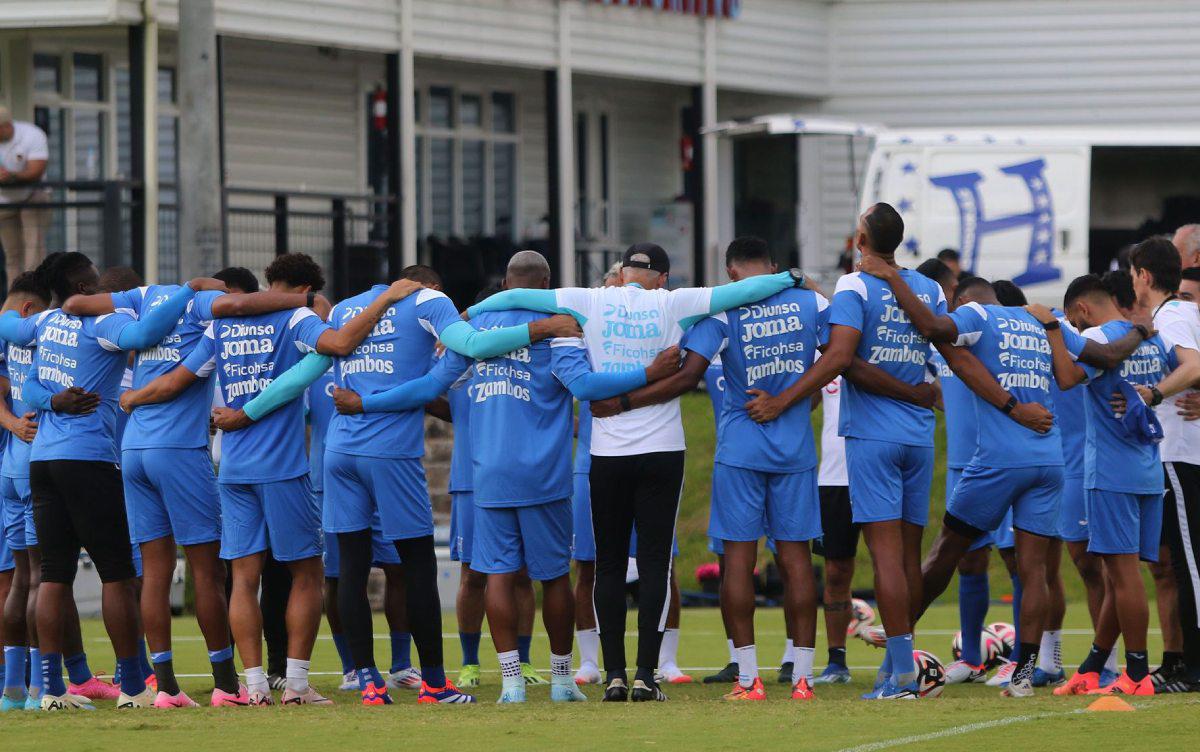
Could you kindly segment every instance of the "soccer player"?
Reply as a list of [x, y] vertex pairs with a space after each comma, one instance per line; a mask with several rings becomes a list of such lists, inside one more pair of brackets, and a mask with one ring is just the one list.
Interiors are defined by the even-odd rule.
[[[1055, 378], [1064, 390], [1086, 382], [1088, 428], [1085, 461], [1085, 491], [1088, 514], [1088, 550], [1101, 558], [1110, 591], [1101, 610], [1091, 651], [1076, 674], [1066, 684], [1056, 688], [1054, 694], [1079, 694], [1101, 692], [1132, 695], [1153, 695], [1146, 650], [1148, 606], [1138, 560], [1156, 560], [1161, 532], [1163, 486], [1158, 445], [1161, 429], [1130, 383], [1153, 387], [1176, 365], [1174, 351], [1157, 336], [1149, 338], [1117, 367], [1104, 370], [1075, 362], [1088, 340], [1105, 343], [1127, 335], [1136, 327], [1122, 316], [1109, 289], [1093, 274], [1073, 280], [1066, 293], [1064, 303], [1067, 315], [1083, 335], [1063, 330], [1052, 313], [1043, 307], [1030, 305], [1030, 312], [1046, 325], [1053, 350]], [[1125, 644], [1126, 672], [1106, 690], [1099, 689], [1099, 674], [1120, 633]], [[1127, 397], [1125, 412], [1118, 416], [1109, 401], [1118, 390]]]
[[[271, 704], [273, 700], [262, 664], [262, 618], [257, 597], [265, 550], [289, 567], [292, 579], [287, 617], [288, 653], [283, 704], [331, 704], [308, 684], [309, 660], [320, 618], [322, 585], [320, 518], [308, 477], [309, 466], [304, 453], [302, 404], [296, 402], [246, 431], [224, 435], [219, 478], [221, 509], [221, 557], [233, 560], [233, 593], [230, 603], [230, 624], [245, 667], [251, 705]], [[348, 315], [337, 330], [327, 325], [308, 307], [261, 315], [235, 317], [213, 322], [181, 365], [125, 396], [130, 408], [172, 399], [216, 369], [224, 402], [236, 411], [299, 359], [304, 351], [346, 356], [355, 350], [391, 305], [418, 289], [419, 284], [400, 280], [370, 304]], [[325, 283], [321, 268], [303, 253], [279, 255], [265, 271], [272, 292], [307, 294], [310, 303]]]
[[[1167, 378], [1152, 387], [1139, 386], [1138, 391], [1147, 403], [1155, 407], [1165, 436], [1159, 448], [1164, 468], [1165, 500], [1163, 545], [1159, 552], [1174, 563], [1174, 573], [1155, 571], [1159, 602], [1167, 598], [1161, 585], [1168, 580], [1177, 587], [1175, 602], [1158, 606], [1164, 641], [1162, 664], [1151, 675], [1157, 694], [1200, 690], [1200, 631], [1197, 627], [1196, 580], [1198, 576], [1191, 540], [1184, 540], [1200, 494], [1200, 424], [1186, 421], [1179, 415], [1177, 396], [1200, 381], [1200, 316], [1195, 305], [1174, 298], [1181, 281], [1180, 256], [1172, 243], [1164, 238], [1152, 238], [1136, 245], [1130, 255], [1132, 282], [1139, 305], [1152, 312], [1154, 325], [1164, 342], [1173, 350], [1179, 365]], [[1167, 635], [1173, 621], [1179, 644], [1167, 645]]]
[[[374, 662], [371, 617], [365, 589], [370, 566], [370, 524], [377, 512], [385, 538], [392, 541], [404, 563], [408, 624], [420, 654], [423, 685], [418, 695], [418, 703], [468, 703], [474, 701], [446, 679], [442, 657], [441, 618], [434, 547], [432, 511], [420, 458], [424, 451], [423, 410], [415, 408], [394, 415], [335, 415], [326, 438], [324, 529], [338, 535], [340, 560], [339, 607], [366, 705], [391, 702]], [[471, 357], [490, 357], [560, 333], [578, 331], [569, 317], [557, 317], [482, 333], [465, 323], [443, 292], [424, 289], [403, 305], [384, 307], [385, 315], [360, 347], [339, 354], [334, 371], [337, 386], [370, 394], [423, 375], [430, 369], [435, 338], [451, 349]], [[296, 368], [275, 379], [260, 396], [240, 409], [220, 410], [214, 420], [225, 430], [269, 423], [268, 415], [281, 405], [287, 405], [331, 365], [328, 358], [310, 355]], [[331, 317], [332, 326], [345, 328], [357, 311], [386, 302], [388, 287], [378, 286], [338, 304]]]
[[[38, 344], [32, 369], [23, 386], [23, 396], [46, 409], [43, 397], [77, 388], [97, 393], [102, 397], [96, 412], [78, 417], [45, 410], [32, 446], [30, 472], [36, 525], [42, 556], [37, 615], [45, 685], [42, 708], [49, 710], [89, 707], [84, 697], [68, 694], [61, 677], [64, 617], [81, 545], [89, 551], [104, 585], [105, 618], [122, 673], [118, 707], [149, 707], [157, 697], [147, 686], [137, 654], [137, 610], [133, 595], [133, 567], [114, 434], [117, 393], [129, 350], [144, 350], [160, 340], [174, 325], [198, 290], [224, 288], [218, 280], [196, 279], [177, 290], [155, 310], [136, 322], [128, 312], [81, 318], [57, 310], [31, 319], [8, 314], [0, 320], [3, 337], [13, 344]], [[48, 257], [42, 269], [57, 301], [96, 291], [100, 277], [88, 258], [76, 252]], [[30, 394], [40, 388], [43, 398]]]

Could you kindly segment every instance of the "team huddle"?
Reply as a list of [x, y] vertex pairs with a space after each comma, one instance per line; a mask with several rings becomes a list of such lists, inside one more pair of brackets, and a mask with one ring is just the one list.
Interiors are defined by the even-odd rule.
[[[1200, 379], [1200, 314], [1179, 299], [1180, 255], [1168, 240], [1146, 240], [1131, 253], [1136, 303], [1153, 312], [1153, 323], [1134, 323], [1107, 283], [1089, 275], [1071, 283], [1061, 312], [1026, 304], [1019, 289], [953, 273], [938, 261], [911, 272], [894, 264], [904, 225], [893, 207], [879, 203], [858, 220], [859, 271], [841, 278], [830, 301], [794, 272], [777, 273], [764, 241], [740, 237], [727, 250], [727, 286], [668, 290], [669, 256], [655, 244], [632, 245], [603, 287], [550, 289], [550, 266], [533, 250], [512, 256], [503, 287], [459, 314], [429, 267], [408, 267], [400, 280], [329, 305], [320, 267], [304, 254], [281, 254], [265, 271], [267, 291], [244, 268], [178, 285], [137, 286], [102, 277], [82, 253], [59, 253], [13, 281], [0, 320], [10, 398], [4, 408], [2, 587], [5, 709], [87, 709], [103, 698], [123, 708], [196, 706], [174, 677], [169, 590], [180, 546], [194, 579], [196, 617], [213, 666], [212, 706], [286, 705], [332, 705], [309, 684], [310, 659], [324, 609], [342, 662], [342, 689], [359, 692], [364, 705], [391, 704], [390, 690], [415, 690], [418, 703], [471, 704], [484, 615], [499, 659], [503, 703], [525, 702], [527, 685], [549, 683], [552, 702], [583, 701], [580, 685], [604, 684], [604, 701], [666, 701], [662, 684], [692, 681], [677, 665], [679, 602], [672, 560], [685, 450], [679, 398], [705, 379], [718, 417], [709, 536], [722, 564], [721, 600], [731, 663], [710, 681], [732, 683], [728, 701], [765, 699], [755, 644], [753, 570], [764, 536], [781, 569], [788, 640], [780, 677], [796, 700], [811, 700], [818, 684], [850, 682], [845, 656], [846, 625], [861, 622], [849, 595], [859, 532], [873, 557], [880, 627], [856, 630], [886, 653], [868, 699], [913, 699], [937, 693], [944, 683], [990, 681], [1015, 698], [1055, 684], [1055, 693], [1191, 691], [1200, 666], [1185, 649], [1152, 676], [1147, 664], [1148, 602], [1138, 566], [1159, 556], [1164, 496], [1200, 482], [1186, 463], [1195, 425], [1177, 415], [1180, 396]], [[463, 567], [456, 609], [464, 661], [457, 683], [445, 675], [432, 505], [423, 466], [426, 413], [453, 423], [451, 554]], [[94, 676], [84, 654], [72, 587], [83, 547], [102, 581], [104, 621], [118, 662], [112, 682]], [[1095, 645], [1068, 681], [1058, 648], [1064, 609], [1058, 563], [1064, 542], [1088, 585]], [[956, 572], [960, 572], [961, 655], [946, 668], [913, 646], [913, 630]], [[1010, 658], [990, 680], [998, 636], [986, 627], [988, 551], [1000, 548], [1016, 588]], [[950, 449], [945, 521], [930, 555], [920, 561], [934, 465], [934, 405], [945, 410]], [[277, 562], [291, 577], [280, 604], [285, 665], [264, 666], [265, 570]], [[367, 583], [372, 566], [384, 570], [393, 653], [389, 671], [377, 668]], [[817, 607], [813, 550], [826, 557], [825, 610], [830, 664], [814, 677]], [[540, 582], [551, 669], [548, 683], [530, 664], [534, 580]], [[638, 635], [632, 682], [625, 650], [626, 578], [631, 558], [638, 572]], [[826, 419], [820, 463], [809, 413], [819, 403]], [[1117, 637], [1124, 641], [1126, 670], [1114, 672]]]

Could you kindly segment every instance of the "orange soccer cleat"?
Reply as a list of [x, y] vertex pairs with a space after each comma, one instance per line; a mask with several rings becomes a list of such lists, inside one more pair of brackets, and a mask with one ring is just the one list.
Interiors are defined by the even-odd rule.
[[1102, 694], [1144, 696], [1151, 696], [1155, 694], [1153, 683], [1149, 675], [1137, 681], [1133, 680], [1127, 672], [1123, 672], [1117, 680], [1105, 688], [1096, 688], [1087, 694]]
[[791, 699], [796, 700], [811, 700], [815, 698], [815, 694], [809, 685], [807, 678], [801, 678], [793, 687]]
[[1076, 672], [1066, 683], [1055, 688], [1052, 693], [1057, 696], [1079, 695], [1090, 694], [1100, 689], [1099, 672]]
[[765, 688], [761, 678], [756, 678], [750, 688], [743, 687], [739, 684], [736, 684], [732, 692], [724, 695], [723, 699], [729, 701], [762, 701], [766, 699]]

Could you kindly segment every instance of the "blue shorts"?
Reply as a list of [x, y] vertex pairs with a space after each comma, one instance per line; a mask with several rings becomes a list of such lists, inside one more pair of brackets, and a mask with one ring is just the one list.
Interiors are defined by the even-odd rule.
[[[384, 539], [378, 530], [374, 530], [372, 534], [372, 550], [373, 556], [372, 565], [378, 567], [401, 564], [401, 560], [394, 545]], [[337, 537], [335, 533], [324, 533], [324, 576], [328, 579], [337, 579], [340, 575], [340, 558]]]
[[1067, 542], [1086, 542], [1089, 538], [1089, 531], [1084, 489], [1083, 485], [1084, 481], [1082, 477], [1070, 477], [1064, 479], [1063, 495], [1061, 499], [1058, 526], [1058, 537]]
[[140, 550], [140, 544], [134, 542], [131, 546], [131, 556], [134, 569], [137, 578], [142, 578], [144, 573], [142, 556]]
[[[954, 490], [962, 476], [963, 468], [949, 468], [948, 466], [946, 473], [945, 501], [948, 503], [953, 496]], [[993, 545], [993, 537], [992, 533], [985, 533], [973, 541], [968, 550], [974, 551], [989, 547]]]
[[821, 512], [816, 469], [795, 473], [772, 473], [713, 463], [713, 497], [708, 536], [727, 541], [756, 541], [766, 535], [782, 541], [809, 541], [822, 536]]
[[1133, 494], [1087, 488], [1085, 495], [1089, 535], [1087, 551], [1094, 554], [1138, 554], [1143, 561], [1157, 562], [1160, 543], [1162, 520], [1163, 493], [1145, 494]]
[[[1011, 510], [1013, 528], [1052, 538], [1057, 536], [1059, 507], [1062, 492], [1063, 478], [1061, 466], [1006, 468], [995, 468], [972, 464], [965, 468], [952, 496], [947, 503], [947, 513], [980, 530], [994, 531], [1001, 527], [1007, 513]], [[1000, 548], [1003, 541], [996, 541]]]
[[3, 506], [2, 521], [5, 541], [10, 551], [20, 551], [39, 544], [33, 517], [31, 488], [29, 479], [0, 476], [0, 496]]
[[122, 471], [131, 542], [138, 544], [173, 535], [179, 545], [187, 546], [214, 542], [221, 539], [221, 509], [211, 460], [207, 448], [164, 448], [160, 449], [130, 449], [122, 452]]
[[6, 572], [15, 568], [15, 561], [13, 553], [9, 546], [5, 537], [0, 537], [0, 572]]
[[[1015, 549], [1015, 540], [1014, 517], [1013, 510], [1010, 508], [1001, 524], [989, 535], [993, 540], [995, 547], [999, 550]], [[1056, 537], [1053, 533], [1048, 537]]]
[[590, 488], [590, 475], [583, 473], [577, 473], [573, 475], [574, 485], [572, 500], [573, 532], [572, 557], [574, 561], [594, 562], [596, 558], [596, 551], [594, 534], [591, 517]]
[[385, 459], [346, 454], [327, 450], [324, 461], [324, 490], [327, 499], [323, 513], [323, 527], [328, 532], [352, 532], [369, 528], [377, 515], [385, 539], [391, 541], [429, 536], [434, 532], [432, 507], [421, 459]]
[[526, 568], [531, 580], [548, 581], [566, 575], [570, 569], [572, 513], [569, 500], [563, 500], [522, 507], [476, 507], [474, 551], [470, 569], [485, 574], [508, 574]]
[[322, 555], [321, 515], [317, 500], [312, 491], [310, 477], [306, 474], [291, 479], [259, 484], [219, 483], [222, 519], [221, 558], [231, 560], [270, 550], [273, 557], [280, 562], [297, 561]]
[[859, 524], [896, 520], [900, 520], [924, 527], [928, 521], [935, 452], [932, 447], [912, 446], [885, 441], [848, 437], [845, 442], [854, 522]]
[[468, 564], [472, 561], [475, 509], [473, 492], [456, 492], [452, 495], [452, 502], [450, 526], [450, 560]]

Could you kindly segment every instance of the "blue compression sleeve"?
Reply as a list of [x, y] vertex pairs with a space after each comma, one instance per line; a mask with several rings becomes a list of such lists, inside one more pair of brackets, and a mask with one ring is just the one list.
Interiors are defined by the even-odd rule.
[[738, 281], [712, 288], [710, 307], [710, 313], [713, 314], [759, 301], [793, 286], [795, 281], [787, 271], [774, 274], [754, 276]]
[[420, 408], [435, 399], [445, 391], [449, 385], [443, 379], [439, 379], [436, 372], [430, 372], [424, 376], [410, 381], [383, 392], [362, 396], [363, 411], [371, 413], [384, 412], [402, 412]]
[[258, 420], [301, 396], [305, 389], [329, 369], [332, 363], [331, 357], [317, 353], [311, 353], [270, 383], [265, 390], [242, 408], [246, 415], [252, 420]]
[[520, 309], [524, 309], [547, 313], [571, 313], [558, 307], [556, 294], [554, 290], [520, 288], [502, 291], [468, 308], [468, 315], [472, 318], [482, 313]]
[[440, 341], [449, 349], [470, 359], [483, 360], [505, 354], [529, 345], [530, 339], [528, 324], [483, 331], [477, 330], [465, 321], [456, 321], [445, 327], [439, 334]]
[[161, 340], [171, 331], [185, 311], [189, 302], [197, 292], [189, 285], [182, 285], [178, 290], [140, 319], [122, 329], [118, 337], [117, 346], [124, 350], [141, 350], [152, 346]]
[[32, 375], [22, 384], [22, 400], [31, 407], [38, 410], [52, 410], [50, 399], [51, 401], [52, 394], [42, 385], [38, 379]]
[[646, 385], [647, 381], [645, 369], [637, 369], [632, 371], [616, 373], [598, 373], [594, 372], [581, 375], [566, 385], [568, 389], [575, 398], [581, 401], [589, 401], [607, 399], [633, 390]]

